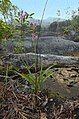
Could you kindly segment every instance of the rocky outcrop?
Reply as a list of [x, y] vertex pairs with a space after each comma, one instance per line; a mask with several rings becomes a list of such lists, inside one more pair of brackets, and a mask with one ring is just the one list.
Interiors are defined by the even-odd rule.
[[[49, 36], [43, 36], [45, 37], [41, 37], [38, 42], [38, 53], [41, 54], [47, 54], [62, 55], [66, 55], [73, 52], [79, 52], [79, 43], [77, 43], [73, 41], [67, 40], [61, 37]], [[26, 53], [30, 52], [34, 52], [33, 49], [33, 44], [32, 39], [31, 37], [27, 37], [22, 41], [21, 42], [22, 42], [22, 46], [21, 47], [20, 41], [16, 40], [10, 41], [12, 40], [7, 41], [7, 48], [5, 49], [8, 49], [8, 52], [12, 52], [13, 53], [15, 48], [16, 48], [18, 49], [16, 50], [21, 49], [19, 50], [19, 53], [22, 53], [22, 52], [20, 52], [20, 50], [22, 51], [22, 47], [24, 50], [23, 49], [23, 54], [24, 52]]]
[[40, 39], [39, 42], [38, 48], [38, 52], [44, 54], [48, 54], [63, 55], [67, 55], [68, 53], [75, 52], [79, 51], [79, 43], [75, 43], [74, 41], [66, 40], [64, 38], [60, 37], [45, 37], [44, 39], [44, 37]]
[[22, 66], [23, 64], [23, 62], [30, 63], [28, 64], [33, 64], [35, 62], [35, 58], [39, 58], [38, 59], [39, 64], [41, 60], [41, 63], [45, 66], [52, 64], [56, 64], [60, 65], [64, 66], [63, 65], [67, 66], [71, 65], [72, 66], [78, 66], [79, 64], [79, 57], [64, 56], [53, 55], [45, 54], [47, 55], [43, 54], [39, 54], [37, 55], [34, 53], [28, 53], [26, 54], [9, 54], [2, 59], [5, 59], [3, 60], [7, 62], [11, 62], [15, 65], [18, 66]]

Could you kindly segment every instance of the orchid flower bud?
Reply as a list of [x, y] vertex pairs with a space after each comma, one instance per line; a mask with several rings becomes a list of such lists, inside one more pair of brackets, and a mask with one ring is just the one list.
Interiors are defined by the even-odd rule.
[[38, 35], [36, 33], [32, 33], [32, 39], [33, 41], [38, 39]]

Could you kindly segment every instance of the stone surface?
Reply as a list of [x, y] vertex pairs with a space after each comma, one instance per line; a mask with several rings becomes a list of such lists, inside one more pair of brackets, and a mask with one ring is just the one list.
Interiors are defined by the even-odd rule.
[[[67, 54], [75, 52], [79, 52], [79, 43], [73, 41], [67, 40], [62, 37], [48, 36], [44, 36], [46, 37], [41, 37], [38, 42], [38, 53], [44, 54], [48, 54], [63, 55], [67, 55]], [[7, 45], [6, 50], [7, 48], [8, 52], [14, 52], [11, 50], [13, 50], [16, 45], [18, 46], [16, 47], [20, 47], [20, 42], [22, 42], [22, 44], [21, 49], [22, 47], [26, 50], [23, 51], [26, 53], [30, 52], [34, 52], [33, 49], [32, 38], [30, 37], [26, 37], [26, 38], [20, 41], [21, 40], [8, 40], [7, 43], [6, 47]], [[13, 47], [10, 47], [11, 46]]]
[[51, 55], [47, 54], [45, 55], [43, 54], [39, 55], [41, 54], [35, 55], [35, 53], [29, 53], [25, 54], [9, 54], [2, 59], [6, 60], [4, 61], [7, 62], [11, 61], [14, 65], [21, 66], [22, 66], [24, 61], [25, 62], [28, 64], [32, 64], [35, 63], [35, 58], [38, 58], [39, 65], [41, 60], [41, 63], [45, 66], [53, 64], [63, 65], [62, 66], [64, 65], [67, 66], [65, 65], [69, 66], [67, 65], [76, 66], [74, 65], [78, 66], [79, 64], [79, 57], [64, 56]]

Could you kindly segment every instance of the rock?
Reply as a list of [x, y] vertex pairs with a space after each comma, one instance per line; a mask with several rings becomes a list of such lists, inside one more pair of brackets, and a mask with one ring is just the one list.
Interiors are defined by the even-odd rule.
[[47, 54], [43, 55], [45, 54], [38, 54], [38, 55], [34, 53], [28, 53], [26, 54], [9, 54], [5, 56], [4, 57], [5, 62], [11, 62], [15, 65], [18, 65], [19, 67], [23, 65], [23, 62], [26, 62], [27, 64], [31, 64], [35, 63], [35, 58], [38, 58], [38, 61], [39, 65], [41, 60], [41, 63], [45, 66], [53, 64], [55, 64], [65, 66], [63, 65], [67, 66], [65, 65], [69, 66], [68, 65], [74, 66], [78, 66], [79, 64], [79, 57], [64, 56], [51, 55]]
[[[79, 52], [79, 43], [77, 43], [73, 41], [67, 40], [61, 37], [49, 36], [43, 36], [45, 37], [40, 37], [40, 38], [38, 42], [38, 53], [41, 54], [39, 53], [43, 54], [47, 54], [62, 55], [67, 55], [74, 52]], [[20, 42], [22, 42], [23, 46], [21, 44], [21, 49], [22, 47], [24, 48], [24, 52], [26, 53], [30, 52], [34, 52], [33, 49], [32, 39], [31, 37], [27, 37], [21, 41], [19, 40], [14, 40], [16, 39], [12, 40], [8, 40], [7, 43], [7, 47], [5, 48], [9, 50], [7, 51], [13, 53], [12, 49], [13, 51], [13, 47], [14, 49], [17, 45], [17, 47], [20, 47]]]
[[44, 54], [48, 54], [63, 55], [67, 55], [69, 53], [79, 51], [79, 43], [75, 43], [74, 41], [66, 40], [61, 37], [56, 37], [50, 36], [52, 37], [44, 37], [39, 40], [38, 51], [40, 53]]

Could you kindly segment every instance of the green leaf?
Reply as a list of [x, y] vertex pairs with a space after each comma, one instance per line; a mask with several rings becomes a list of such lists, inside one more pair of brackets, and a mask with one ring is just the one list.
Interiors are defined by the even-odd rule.
[[33, 16], [34, 14], [35, 13], [31, 13], [30, 16]]
[[34, 83], [35, 78], [33, 74], [32, 75], [20, 73], [16, 71], [14, 72], [16, 73], [23, 78], [27, 80], [30, 84], [34, 85], [35, 81]]
[[15, 19], [16, 21], [20, 23], [21, 22], [17, 19]]

